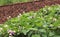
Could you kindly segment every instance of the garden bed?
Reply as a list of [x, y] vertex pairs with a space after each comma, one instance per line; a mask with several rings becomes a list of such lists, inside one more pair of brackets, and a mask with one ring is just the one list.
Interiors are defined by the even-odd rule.
[[19, 16], [19, 12], [20, 13], [31, 11], [36, 11], [41, 8], [47, 5], [51, 6], [50, 5], [60, 4], [60, 0], [51, 0], [53, 1], [49, 0], [45, 0], [43, 1], [37, 1], [31, 2], [19, 3], [10, 5], [0, 6], [0, 23], [4, 23], [7, 19], [7, 18], [16, 17], [18, 14]]
[[20, 14], [16, 17], [12, 18], [8, 20], [3, 24], [0, 24], [0, 37], [60, 37], [60, 5], [54, 5], [52, 6], [44, 6], [46, 7], [39, 9], [41, 10], [36, 11], [32, 11], [25, 13], [21, 14], [23, 15]]

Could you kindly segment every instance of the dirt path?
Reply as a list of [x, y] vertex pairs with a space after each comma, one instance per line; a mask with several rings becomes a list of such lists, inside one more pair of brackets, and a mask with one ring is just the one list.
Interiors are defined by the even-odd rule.
[[45, 6], [45, 5], [49, 5], [49, 6], [53, 4], [53, 5], [58, 4], [60, 4], [60, 0], [58, 0], [52, 1], [54, 0], [50, 1], [52, 0], [48, 1], [47, 0], [43, 1], [39, 1], [31, 2], [19, 3], [11, 5], [0, 6], [0, 23], [4, 23], [7, 19], [7, 17], [15, 17], [20, 13], [31, 11], [36, 11], [41, 8]]

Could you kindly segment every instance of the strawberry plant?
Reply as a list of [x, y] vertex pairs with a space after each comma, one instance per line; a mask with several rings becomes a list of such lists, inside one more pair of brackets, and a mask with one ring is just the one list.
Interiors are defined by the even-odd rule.
[[[35, 36], [40, 37], [60, 37], [60, 31], [59, 33], [60, 29], [60, 5], [54, 5], [52, 6], [44, 6], [46, 7], [39, 9], [41, 10], [35, 11], [37, 12], [33, 11], [27, 12], [28, 13], [23, 12], [23, 14], [19, 14], [17, 17], [13, 18], [10, 19], [5, 22], [4, 24], [0, 25], [0, 36], [3, 37], [8, 37], [10, 35], [14, 37], [18, 37], [16, 36], [21, 37], [22, 37], [20, 34], [21, 33], [25, 34], [24, 35], [23, 37], [25, 36], [26, 37], [37, 37]], [[18, 36], [19, 35], [21, 36]]]

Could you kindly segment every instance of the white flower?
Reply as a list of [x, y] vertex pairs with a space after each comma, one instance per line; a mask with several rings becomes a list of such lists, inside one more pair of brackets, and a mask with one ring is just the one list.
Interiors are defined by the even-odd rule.
[[9, 35], [11, 35], [11, 36], [15, 34], [16, 31], [14, 30], [15, 31], [9, 30], [8, 31]]
[[18, 14], [21, 15], [21, 14], [22, 13]]
[[19, 18], [21, 16], [21, 12], [17, 17]]
[[28, 19], [31, 19], [32, 17], [33, 16], [29, 16]]
[[14, 30], [13, 32], [15, 33], [17, 31]]
[[10, 19], [11, 17], [12, 16], [8, 16], [7, 19]]
[[0, 28], [0, 33], [3, 29], [4, 28]]
[[55, 25], [50, 24], [50, 27], [53, 27]]
[[56, 21], [58, 19], [54, 18], [53, 17], [53, 21]]
[[57, 27], [60, 28], [60, 26]]
[[16, 16], [19, 18], [20, 16], [21, 15]]
[[8, 30], [8, 33], [14, 32], [16, 31]]
[[8, 30], [8, 33], [12, 32], [12, 30]]
[[4, 27], [8, 27], [8, 25], [4, 25]]
[[25, 11], [22, 12], [25, 13]]

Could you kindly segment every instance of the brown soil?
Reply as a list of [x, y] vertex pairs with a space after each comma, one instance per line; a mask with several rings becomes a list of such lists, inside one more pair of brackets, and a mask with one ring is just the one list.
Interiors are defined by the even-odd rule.
[[50, 6], [51, 5], [60, 4], [60, 0], [45, 0], [41, 1], [37, 1], [31, 2], [19, 3], [10, 5], [0, 6], [0, 24], [5, 22], [7, 20], [7, 16], [8, 18], [15, 17], [18, 15], [20, 14], [18, 13], [21, 13], [31, 11], [36, 11], [41, 8], [45, 6], [45, 5], [49, 5]]

